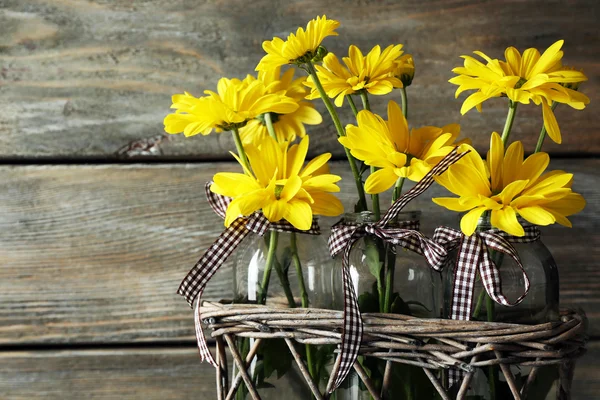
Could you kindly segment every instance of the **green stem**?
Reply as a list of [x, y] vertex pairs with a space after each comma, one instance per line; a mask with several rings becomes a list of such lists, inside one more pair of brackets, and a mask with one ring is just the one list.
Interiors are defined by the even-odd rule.
[[[326, 93], [319, 79], [312, 62], [308, 61], [305, 65], [308, 73], [312, 78], [316, 88], [332, 119], [337, 132], [338, 136], [345, 136], [345, 132], [343, 128], [338, 115], [330, 99]], [[350, 150], [344, 147], [346, 155], [350, 165], [354, 178], [359, 197], [359, 211], [367, 211], [367, 206], [366, 197], [362, 183], [362, 179], [355, 159], [350, 152]]]
[[270, 232], [269, 245], [265, 268], [263, 275], [262, 283], [261, 283], [258, 301], [259, 304], [265, 304], [269, 285], [271, 272], [274, 264], [275, 257], [275, 253], [277, 248], [278, 238], [278, 232], [274, 230]]
[[231, 131], [239, 157], [243, 165], [246, 169], [250, 170], [250, 167], [247, 156], [243, 147], [243, 145], [240, 137], [239, 134], [238, 128], [233, 128]]
[[363, 108], [366, 110], [371, 111], [370, 104], [368, 97], [368, 95], [366, 91], [362, 91], [360, 94], [363, 105]]
[[391, 248], [394, 244], [389, 244], [389, 246], [386, 250], [387, 262], [387, 266], [385, 278], [385, 288], [384, 309], [383, 313], [390, 313], [391, 311], [392, 294], [394, 285], [394, 280], [395, 266], [396, 258], [394, 253]]
[[[546, 135], [546, 130], [545, 126], [542, 126], [538, 140], [534, 153], [537, 153], [541, 151]], [[551, 106], [551, 110], [554, 111], [559, 103], [553, 101]]]
[[275, 132], [272, 120], [272, 117], [270, 112], [266, 112], [268, 113], [263, 114], [265, 124], [270, 136], [276, 141], [278, 141], [277, 136]]
[[496, 400], [497, 398], [496, 394], [496, 390], [497, 384], [496, 383], [498, 380], [498, 366], [494, 365], [488, 367], [489, 380], [490, 400]]
[[281, 283], [282, 287], [290, 308], [295, 308], [296, 306], [295, 300], [292, 293], [290, 284], [289, 279], [287, 275], [283, 270], [282, 265], [275, 258], [274, 263], [275, 270]]
[[402, 104], [402, 112], [405, 119], [407, 118], [408, 110], [408, 104], [406, 88], [404, 87], [403, 86], [400, 90], [401, 94]]
[[[309, 308], [309, 300], [305, 284], [301, 262], [298, 254], [297, 241], [297, 236], [295, 232], [291, 232], [290, 245], [292, 256], [292, 261], [296, 270], [297, 275], [301, 293], [301, 302], [303, 308]], [[316, 378], [315, 373], [315, 366], [313, 360], [313, 354], [311, 346], [309, 344], [305, 344], [306, 358], [308, 370], [311, 377]]]
[[392, 204], [400, 197], [405, 179], [404, 177], [399, 177], [395, 184], [392, 199]]
[[[371, 196], [373, 212], [376, 220], [379, 220], [381, 213], [380, 209], [379, 194], [372, 194]], [[360, 95], [363, 105], [364, 110], [370, 111], [370, 105], [367, 92], [363, 90]], [[376, 172], [377, 168], [371, 165], [370, 170], [371, 175]]]
[[509, 106], [508, 113], [506, 119], [505, 124], [502, 135], [502, 140], [505, 146], [506, 146], [513, 124], [518, 103], [513, 101], [509, 100]]
[[290, 245], [292, 256], [292, 261], [296, 270], [297, 275], [301, 293], [301, 302], [303, 308], [309, 308], [309, 302], [308, 295], [306, 289], [301, 262], [298, 254], [297, 241], [297, 237], [295, 232], [291, 232]]
[[358, 110], [354, 101], [350, 94], [346, 96], [348, 103], [349, 104], [355, 117], [356, 118], [358, 114]]

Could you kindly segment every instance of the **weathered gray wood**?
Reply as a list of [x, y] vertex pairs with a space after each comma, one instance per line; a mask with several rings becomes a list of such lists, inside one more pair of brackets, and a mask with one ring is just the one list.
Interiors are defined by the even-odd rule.
[[[201, 164], [66, 166], [0, 166], [0, 311], [0, 344], [92, 342], [96, 343], [193, 339], [192, 311], [175, 292], [180, 281], [202, 253], [222, 230], [222, 223], [209, 208], [203, 195], [203, 185], [218, 170], [237, 170], [232, 163]], [[599, 291], [597, 260], [600, 256], [600, 235], [597, 230], [600, 187], [597, 172], [600, 160], [557, 160], [552, 166], [575, 172], [575, 188], [587, 197], [589, 204], [583, 214], [573, 217], [574, 229], [554, 228], [546, 229], [545, 241], [554, 253], [560, 268], [563, 305], [583, 307], [590, 318], [592, 335], [600, 334]], [[456, 214], [440, 209], [423, 196], [408, 208], [423, 210], [423, 229], [428, 234], [438, 224], [457, 224]], [[205, 299], [229, 297], [231, 292], [231, 270], [225, 266], [208, 285]], [[348, 209], [354, 196], [349, 172], [344, 162], [335, 162], [331, 170], [343, 176], [342, 197]], [[442, 194], [442, 189], [434, 187], [427, 193], [429, 197]], [[323, 226], [336, 220], [328, 219]]]
[[[258, 0], [251, 3], [239, 0], [180, 1], [154, 0], [144, 2], [84, 0], [1, 0], [0, 8], [0, 158], [25, 157], [114, 157], [131, 143], [149, 146], [156, 156], [209, 159], [228, 157], [227, 151], [234, 147], [228, 134], [186, 140], [178, 135], [155, 145], [148, 144], [162, 134], [162, 119], [169, 111], [170, 95], [185, 90], [199, 96], [205, 88], [214, 88], [220, 76], [243, 76], [251, 72], [262, 55], [261, 42], [276, 35], [283, 36], [325, 11], [342, 22], [339, 38], [327, 38], [326, 46], [339, 55], [345, 54], [349, 44], [354, 43], [366, 51], [376, 44], [404, 43], [406, 50], [416, 56], [417, 74], [413, 86], [409, 88], [410, 118], [412, 126], [439, 125], [460, 121], [464, 133], [483, 149], [492, 130], [501, 131], [505, 115], [505, 101], [497, 99], [486, 104], [482, 116], [473, 111], [461, 118], [459, 101], [453, 100], [455, 87], [446, 81], [453, 76], [450, 70], [461, 63], [459, 56], [479, 49], [494, 57], [501, 57], [506, 46], [545, 48], [557, 39], [565, 38], [565, 63], [584, 69], [590, 79], [581, 89], [593, 100], [588, 109], [580, 113], [562, 106], [556, 112], [565, 139], [562, 146], [548, 146], [552, 151], [596, 153], [600, 151], [600, 123], [597, 118], [599, 91], [597, 54], [600, 50], [597, 20], [600, 4], [593, 0], [548, 3], [543, 0], [522, 2], [420, 1], [409, 0], [391, 1], [339, 0], [329, 2], [326, 9], [321, 1], [307, 0], [284, 1]], [[519, 107], [514, 137], [525, 139], [528, 148], [533, 149], [540, 125], [541, 110], [533, 106]], [[315, 151], [327, 149], [342, 155], [327, 117], [327, 124], [311, 131], [318, 139], [313, 141]], [[384, 99], [373, 99], [375, 109], [383, 112]], [[343, 122], [351, 122], [350, 112], [344, 112]], [[399, 100], [399, 94], [390, 97]]]
[[[37, 351], [0, 352], [0, 397], [10, 399], [72, 399], [91, 398], [106, 399], [110, 398], [127, 399], [216, 399], [214, 380], [215, 369], [206, 363], [200, 363], [195, 348], [174, 349], [170, 348], [141, 348], [143, 349], [55, 351]], [[600, 354], [600, 343], [596, 341], [589, 344], [589, 351], [577, 364], [573, 386], [572, 400], [593, 400], [600, 399], [600, 375], [596, 361]]]

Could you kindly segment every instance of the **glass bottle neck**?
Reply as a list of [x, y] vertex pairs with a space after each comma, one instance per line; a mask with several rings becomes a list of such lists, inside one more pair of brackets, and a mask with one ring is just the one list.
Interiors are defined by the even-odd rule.
[[[377, 222], [377, 220], [372, 212], [368, 211], [357, 213], [347, 213], [343, 215], [342, 221], [346, 224], [353, 225], [357, 225], [373, 223]], [[411, 222], [420, 223], [421, 211], [402, 211], [387, 225], [391, 226], [407, 222]]]

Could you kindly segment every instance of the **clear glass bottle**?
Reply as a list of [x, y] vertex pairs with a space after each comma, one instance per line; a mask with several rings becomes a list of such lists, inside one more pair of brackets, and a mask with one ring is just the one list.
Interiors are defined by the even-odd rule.
[[[552, 321], [557, 321], [559, 317], [559, 280], [557, 266], [550, 252], [541, 239], [530, 243], [512, 243], [518, 253], [530, 282], [530, 288], [528, 293], [521, 303], [513, 307], [507, 307], [495, 303], [488, 305], [488, 296], [483, 287], [481, 280], [477, 277], [475, 284], [471, 316], [473, 320], [504, 322], [524, 324], [537, 324]], [[510, 256], [490, 250], [490, 255], [498, 267], [500, 273], [503, 292], [510, 301], [515, 301], [523, 292], [525, 283], [521, 270]], [[458, 254], [458, 248], [448, 254], [448, 260], [443, 270], [444, 288], [444, 317], [449, 318], [452, 296], [451, 292], [454, 280], [454, 269]], [[480, 219], [478, 225], [477, 232], [486, 231], [492, 229], [489, 217]], [[525, 221], [519, 220], [524, 227], [531, 225]]]
[[[422, 318], [433, 318], [439, 316], [440, 310], [438, 306], [442, 292], [441, 275], [430, 267], [423, 256], [401, 247], [383, 243], [377, 237], [365, 236], [354, 244], [350, 254], [349, 269], [361, 312], [384, 312], [404, 314]], [[388, 399], [422, 399], [433, 398], [435, 390], [421, 368], [390, 362], [388, 374], [392, 378], [387, 380], [384, 391]], [[363, 400], [371, 399], [369, 392], [353, 370], [336, 392], [338, 400]], [[358, 361], [368, 373], [378, 391], [383, 391], [386, 362], [378, 358], [359, 357]], [[420, 222], [420, 211], [400, 212], [396, 219], [388, 224], [389, 227], [402, 227], [408, 222]], [[372, 213], [364, 212], [357, 214], [345, 214], [343, 223], [355, 225], [372, 223], [376, 221]], [[336, 257], [336, 270], [341, 270], [342, 254]]]
[[[471, 320], [502, 322], [524, 324], [537, 324], [559, 320], [559, 280], [557, 266], [549, 250], [540, 239], [529, 243], [512, 243], [517, 251], [530, 282], [530, 290], [521, 303], [513, 307], [504, 306], [493, 302], [487, 294], [478, 275], [475, 283], [471, 316]], [[512, 398], [508, 385], [497, 367], [477, 370], [471, 382], [470, 389], [466, 396], [483, 399], [497, 399]], [[489, 249], [491, 258], [496, 264], [500, 273], [503, 293], [513, 303], [523, 292], [525, 283], [521, 270], [510, 256]], [[556, 391], [558, 376], [558, 366], [545, 366], [538, 370], [539, 377], [530, 388], [528, 397], [543, 400], [556, 398]], [[454, 270], [459, 250], [455, 249], [449, 253], [447, 262], [443, 269], [444, 291], [443, 302], [444, 318], [449, 318], [451, 307], [452, 291], [454, 279]], [[530, 368], [512, 366], [511, 370], [520, 388], [528, 376]], [[479, 219], [477, 232], [493, 229], [488, 215]], [[522, 219], [518, 221], [525, 227], [532, 225]]]
[[[273, 230], [266, 233], [264, 237], [254, 234], [249, 235], [238, 248], [233, 268], [234, 302], [250, 304], [265, 304], [273, 307], [334, 308], [335, 295], [332, 269], [333, 261], [329, 254], [325, 236], [291, 232], [277, 232]], [[262, 399], [310, 399], [312, 395], [289, 350], [283, 339], [267, 339], [262, 342], [257, 357], [250, 367], [249, 372]], [[302, 356], [313, 378], [324, 392], [329, 376], [330, 367], [333, 363], [335, 345], [327, 346], [303, 345], [296, 343], [296, 349]], [[253, 339], [237, 338], [238, 347], [244, 356], [252, 345]], [[235, 400], [249, 398], [242, 385]]]

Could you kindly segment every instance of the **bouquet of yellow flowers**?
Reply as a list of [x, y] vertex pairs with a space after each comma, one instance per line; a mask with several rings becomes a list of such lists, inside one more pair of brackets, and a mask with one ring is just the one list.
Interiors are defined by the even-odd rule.
[[[231, 155], [239, 164], [240, 172], [218, 172], [207, 186], [208, 203], [224, 221], [225, 230], [185, 278], [177, 292], [196, 306], [196, 329], [201, 358], [216, 365], [205, 341], [201, 326], [200, 297], [207, 282], [231, 254], [236, 253], [233, 301], [260, 305], [344, 310], [343, 331], [335, 335], [342, 342], [337, 357], [330, 341], [296, 343], [292, 353], [303, 358], [307, 370], [302, 372], [313, 384], [290, 395], [305, 399], [327, 391], [337, 398], [364, 398], [380, 392], [382, 398], [434, 398], [440, 380], [450, 392], [460, 372], [433, 377], [418, 367], [358, 356], [363, 332], [361, 313], [398, 313], [420, 318], [482, 319], [487, 321], [544, 322], [559, 318], [551, 287], [558, 285], [548, 273], [549, 253], [540, 241], [537, 227], [557, 223], [570, 227], [569, 216], [582, 210], [586, 201], [572, 190], [573, 175], [564, 171], [546, 171], [551, 157], [541, 151], [546, 135], [559, 144], [562, 137], [553, 111], [560, 102], [581, 110], [590, 100], [577, 90], [586, 75], [561, 64], [563, 40], [551, 45], [546, 51], [506, 49], [504, 61], [475, 52], [484, 62], [464, 55], [464, 67], [455, 68], [456, 96], [473, 89], [462, 105], [461, 114], [495, 97], [508, 98], [508, 115], [501, 135], [493, 131], [485, 160], [460, 133], [459, 124], [408, 128], [408, 89], [415, 76], [415, 62], [400, 44], [373, 47], [366, 53], [353, 44], [341, 60], [322, 45], [325, 38], [338, 35], [339, 22], [322, 15], [283, 39], [276, 37], [263, 43], [265, 54], [256, 67], [257, 74], [240, 79], [220, 78], [216, 92], [207, 89], [201, 98], [186, 92], [172, 96], [173, 113], [164, 118], [165, 132], [190, 136], [231, 131], [235, 148]], [[259, 344], [252, 339], [238, 337], [235, 354], [248, 361], [249, 369], [230, 391], [240, 400], [263, 389], [291, 387], [295, 372], [283, 338]], [[321, 98], [344, 149], [358, 197], [353, 211], [332, 227], [328, 247], [321, 238], [317, 216], [337, 217], [345, 211], [336, 194], [341, 177], [328, 171], [329, 152], [305, 162], [310, 141], [319, 140], [316, 132], [310, 140], [305, 125], [319, 125], [324, 121], [311, 100]], [[459, 230], [440, 226], [430, 238], [419, 231], [419, 214], [402, 212], [404, 206], [436, 182], [458, 197], [434, 197], [435, 204], [463, 214]], [[543, 124], [536, 149], [527, 158], [521, 141], [509, 142], [518, 104], [542, 106]], [[385, 118], [372, 111], [369, 98], [394, 92], [400, 92], [401, 104], [389, 100]], [[493, 397], [503, 391], [497, 368], [491, 366], [487, 378]], [[344, 126], [336, 109], [347, 104], [355, 118]], [[391, 190], [391, 207], [383, 207], [379, 195]], [[529, 280], [540, 273], [546, 277], [541, 289]], [[416, 183], [410, 190], [402, 192], [407, 179]], [[370, 377], [368, 386], [358, 378]]]

